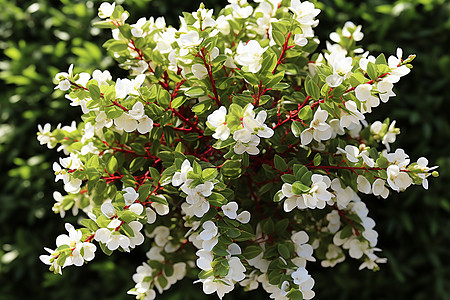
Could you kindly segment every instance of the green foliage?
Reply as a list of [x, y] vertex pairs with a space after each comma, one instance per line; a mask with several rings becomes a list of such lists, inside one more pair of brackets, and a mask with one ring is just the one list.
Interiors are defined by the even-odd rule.
[[[60, 218], [49, 212], [53, 202], [52, 192], [57, 189], [48, 162], [57, 160], [58, 154], [45, 149], [35, 141], [36, 126], [50, 121], [67, 125], [68, 120], [78, 119], [75, 112], [62, 98], [60, 91], [54, 92], [50, 79], [60, 70], [65, 70], [70, 62], [86, 71], [109, 67], [113, 61], [107, 58], [101, 45], [108, 33], [91, 30], [91, 22], [101, 1], [60, 1], [40, 0], [33, 3], [0, 0], [0, 47], [3, 51], [0, 57], [0, 88], [3, 92], [0, 101], [0, 164], [2, 188], [0, 192], [2, 234], [0, 238], [0, 299], [20, 299], [33, 296], [34, 299], [91, 299], [93, 295], [100, 299], [123, 299], [125, 293], [131, 286], [129, 276], [145, 256], [137, 250], [133, 256], [116, 254], [107, 260], [100, 254], [95, 263], [80, 269], [67, 269], [63, 277], [48, 274], [37, 258], [42, 246], [53, 244], [55, 228], [62, 228]], [[323, 299], [449, 299], [450, 262], [448, 258], [448, 246], [450, 242], [450, 202], [445, 184], [450, 178], [449, 138], [450, 130], [447, 114], [449, 107], [446, 88], [450, 80], [450, 56], [444, 41], [450, 34], [450, 5], [444, 0], [432, 0], [396, 1], [392, 4], [382, 0], [366, 1], [323, 0], [319, 17], [321, 24], [316, 32], [323, 44], [328, 33], [348, 20], [363, 25], [364, 48], [375, 54], [383, 49], [387, 53], [394, 53], [398, 45], [409, 52], [416, 53], [415, 71], [396, 87], [398, 96], [383, 108], [403, 131], [396, 146], [409, 150], [413, 160], [423, 155], [429, 158], [432, 165], [440, 165], [440, 178], [433, 181], [431, 190], [426, 194], [417, 188], [389, 198], [389, 208], [384, 200], [373, 199], [367, 203], [382, 237], [379, 244], [389, 259], [389, 265], [381, 267], [381, 272], [357, 271], [356, 263], [338, 265], [335, 269], [321, 270], [312, 264], [310, 272], [316, 280], [315, 291]], [[165, 16], [168, 23], [178, 25], [176, 17], [182, 10], [194, 10], [198, 5], [195, 1], [127, 0], [127, 8], [135, 16]], [[166, 299], [207, 299], [187, 279], [162, 297]], [[230, 162], [220, 170], [224, 176], [233, 175], [241, 166]], [[259, 254], [257, 246], [249, 246], [243, 255], [250, 258]], [[317, 99], [320, 92], [317, 85], [310, 84], [307, 93]], [[286, 167], [284, 160], [280, 156], [275, 162], [282, 172]], [[105, 167], [111, 171], [117, 167], [117, 161], [109, 161]], [[172, 107], [182, 106], [184, 99], [174, 98]], [[283, 256], [288, 255], [289, 250], [281, 245], [277, 251]], [[275, 223], [275, 230], [280, 231], [288, 225]], [[206, 169], [202, 172], [203, 177], [216, 176]], [[211, 8], [220, 1], [204, 1]], [[167, 100], [163, 94], [158, 100], [167, 106]], [[254, 292], [244, 297], [265, 297]], [[98, 95], [98, 91], [94, 86], [90, 91], [91, 95]], [[276, 84], [276, 78], [272, 78], [267, 85]], [[320, 164], [320, 156], [314, 159], [314, 164]], [[266, 226], [266, 230], [273, 230], [273, 223]], [[304, 181], [302, 176], [291, 181]], [[311, 117], [305, 109], [304, 118]], [[382, 119], [374, 113], [372, 119]], [[281, 44], [285, 40], [278, 35]], [[297, 185], [301, 191], [303, 183]], [[372, 68], [370, 73], [378, 71]], [[217, 196], [219, 202], [223, 197]]]

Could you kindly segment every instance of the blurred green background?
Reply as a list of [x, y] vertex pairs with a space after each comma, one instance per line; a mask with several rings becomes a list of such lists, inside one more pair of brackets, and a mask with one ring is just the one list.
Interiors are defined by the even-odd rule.
[[[110, 32], [94, 29], [90, 26], [102, 1], [56, 0], [24, 1], [11, 0], [0, 0], [0, 171], [0, 295], [0, 299], [134, 299], [124, 293], [134, 285], [130, 277], [145, 258], [146, 244], [129, 254], [116, 253], [109, 259], [99, 251], [95, 262], [81, 268], [71, 267], [64, 270], [64, 276], [50, 274], [38, 258], [45, 246], [53, 247], [56, 236], [64, 231], [63, 221], [51, 211], [54, 190], [61, 190], [62, 186], [54, 183], [51, 164], [58, 159], [59, 154], [40, 145], [36, 139], [37, 124], [68, 125], [73, 120], [79, 120], [79, 109], [70, 107], [61, 92], [53, 90], [52, 78], [58, 71], [67, 69], [70, 63], [74, 63], [76, 72], [110, 68], [115, 77], [127, 75], [116, 67], [100, 45], [110, 37]], [[450, 177], [450, 124], [447, 117], [450, 112], [450, 54], [448, 47], [450, 32], [450, 2], [445, 0], [404, 0], [394, 1], [372, 0], [359, 1], [339, 0], [322, 0], [318, 5], [323, 10], [319, 16], [320, 24], [316, 32], [323, 42], [329, 33], [349, 20], [362, 25], [365, 36], [362, 45], [376, 56], [380, 52], [393, 55], [397, 47], [403, 48], [406, 54], [417, 53], [413, 72], [396, 85], [397, 97], [376, 110], [370, 117], [371, 121], [382, 120], [389, 115], [403, 131], [394, 146], [404, 148], [415, 162], [421, 155], [430, 159], [430, 165], [438, 165], [441, 176], [430, 180], [430, 189], [427, 193], [419, 186], [411, 187], [407, 192], [393, 195], [386, 200], [372, 198], [367, 201], [372, 217], [376, 220], [380, 248], [390, 261], [378, 272], [358, 271], [358, 264], [350, 260], [332, 269], [327, 269], [311, 264], [309, 269], [315, 280], [316, 299], [428, 299], [450, 299], [450, 197], [447, 187]], [[134, 23], [138, 18], [165, 15], [168, 24], [178, 26], [178, 15], [183, 11], [194, 11], [198, 6], [198, 1], [164, 0], [129, 0], [122, 4], [131, 14], [129, 21]], [[184, 280], [158, 299], [207, 299], [201, 291], [201, 285], [192, 286], [192, 281]], [[246, 295], [238, 288], [234, 294], [228, 295], [224, 299], [268, 298], [267, 294], [256, 291]], [[204, 0], [206, 6], [217, 10], [227, 3], [223, 0]], [[77, 219], [68, 214], [67, 221], [75, 223]]]

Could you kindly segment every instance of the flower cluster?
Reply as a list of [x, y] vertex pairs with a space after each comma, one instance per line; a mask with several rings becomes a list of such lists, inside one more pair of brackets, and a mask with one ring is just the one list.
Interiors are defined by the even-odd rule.
[[129, 71], [129, 78], [116, 78], [107, 70], [95, 70], [92, 74], [76, 73], [73, 65], [55, 76], [56, 93], [64, 93], [71, 106], [79, 106], [82, 111], [82, 122], [64, 126], [39, 125], [37, 139], [41, 144], [65, 153], [53, 166], [56, 181], [62, 180], [67, 196], [55, 191], [53, 211], [63, 217], [70, 208], [75, 216], [81, 209], [86, 215], [79, 230], [66, 223], [67, 232], [56, 239], [56, 249], [39, 258], [57, 274], [70, 265], [80, 266], [93, 259], [97, 247], [108, 255], [117, 250], [128, 252], [148, 241], [147, 260], [138, 266], [132, 278], [136, 285], [128, 293], [139, 299], [153, 299], [185, 276], [199, 284], [206, 295], [216, 293], [219, 299], [239, 286], [249, 291], [261, 287], [274, 299], [312, 299], [318, 291], [313, 291], [315, 282], [308, 269], [311, 263], [331, 268], [349, 257], [360, 261], [360, 269], [377, 270], [387, 260], [377, 255], [378, 234], [363, 198], [367, 193], [385, 199], [393, 192], [401, 192], [413, 185], [429, 186], [428, 177], [439, 175], [423, 156], [413, 163], [403, 149], [391, 149], [400, 130], [390, 118], [368, 124], [366, 116], [395, 96], [394, 85], [409, 72], [414, 55], [403, 58], [402, 50], [387, 58], [382, 54], [375, 58], [357, 44], [363, 38], [362, 27], [349, 22], [331, 34], [325, 49], [317, 51], [319, 40], [314, 35], [319, 10], [309, 1], [260, 0], [249, 3], [245, 0], [229, 0], [229, 4], [217, 15], [202, 4], [197, 11], [182, 14], [179, 28], [167, 26], [164, 18], [141, 18], [134, 24], [126, 23], [129, 15], [122, 6], [111, 3], [100, 4], [98, 28], [111, 29], [112, 37], [103, 46], [122, 68]]

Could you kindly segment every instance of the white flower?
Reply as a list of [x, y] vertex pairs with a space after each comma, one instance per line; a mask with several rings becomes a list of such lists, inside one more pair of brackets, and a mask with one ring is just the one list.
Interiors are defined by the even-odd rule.
[[313, 261], [315, 261], [316, 260], [312, 257], [313, 253], [313, 249], [311, 245], [307, 244], [309, 238], [308, 234], [304, 231], [300, 231], [293, 234], [292, 233], [291, 240], [294, 242], [297, 255], [302, 258]]
[[251, 215], [248, 211], [242, 211], [241, 213], [237, 215], [236, 219], [243, 224], [247, 224], [250, 221]]
[[303, 267], [299, 267], [296, 271], [291, 274], [294, 284], [300, 285], [299, 286], [299, 288], [303, 295], [303, 299], [310, 299], [314, 297], [315, 293], [311, 290], [315, 283], [313, 278], [309, 275], [307, 270]]
[[[246, 152], [250, 155], [255, 155], [259, 154], [259, 149], [255, 146], [259, 145], [260, 139], [259, 137], [254, 135], [248, 134], [249, 137], [250, 135], [250, 141], [247, 143], [242, 142], [241, 140], [237, 140], [237, 142], [234, 146], [233, 148], [235, 153], [240, 155]], [[239, 133], [245, 133], [245, 134], [249, 133], [249, 131], [244, 129], [240, 130], [239, 131]], [[233, 136], [236, 140], [235, 136], [237, 136], [237, 134], [236, 134], [238, 131], [236, 131]]]
[[[197, 20], [193, 25], [193, 26], [202, 30], [203, 30], [207, 27], [215, 27], [216, 23], [216, 21], [212, 18], [213, 12], [213, 10], [208, 10], [204, 8], [199, 8], [197, 11], [192, 14], [195, 19]], [[200, 22], [202, 26], [200, 27]]]
[[136, 23], [136, 24], [131, 25], [131, 32], [134, 37], [142, 37], [144, 33], [144, 32], [142, 28], [147, 22], [146, 18], [145, 17], [141, 17]]
[[347, 128], [352, 124], [359, 125], [359, 121], [365, 119], [364, 115], [360, 112], [358, 110], [355, 102], [353, 101], [346, 101], [345, 103], [345, 107], [348, 111], [348, 112], [342, 109], [341, 110], [341, 116], [340, 123], [341, 127], [346, 128]]
[[398, 165], [390, 165], [387, 169], [387, 177], [388, 175], [387, 181], [390, 187], [397, 192], [402, 191], [409, 187], [412, 183], [412, 179], [411, 178], [406, 172], [402, 172], [399, 167]]
[[131, 205], [137, 198], [138, 200], [139, 195], [134, 188], [130, 187], [127, 187], [122, 190], [126, 192], [123, 195], [125, 202], [126, 205]]
[[138, 101], [133, 105], [132, 109], [128, 111], [128, 114], [133, 118], [137, 120], [141, 119], [143, 116], [145, 112], [144, 110], [144, 106], [142, 102]]
[[112, 77], [109, 71], [107, 70], [103, 71], [103, 72], [99, 70], [94, 70], [92, 74], [93, 79], [97, 81], [99, 85], [100, 86], [104, 85], [108, 85], [108, 81], [112, 80]]
[[183, 184], [187, 179], [187, 173], [193, 170], [188, 160], [185, 160], [182, 165], [181, 167], [181, 171], [179, 172], [175, 172], [175, 173], [172, 178], [172, 185], [175, 186], [179, 186]]
[[230, 202], [227, 204], [222, 206], [221, 208], [225, 216], [226, 216], [231, 219], [236, 219], [237, 215], [238, 205], [236, 202]]
[[55, 75], [55, 80], [58, 81], [58, 85], [54, 88], [56, 89], [59, 89], [63, 91], [66, 91], [70, 89], [71, 84], [69, 80], [73, 75], [73, 65], [72, 63], [69, 67], [68, 72], [60, 72]]
[[145, 134], [151, 131], [153, 127], [153, 120], [146, 115], [143, 116], [143, 117], [138, 120], [137, 131], [142, 134]]
[[55, 139], [54, 138], [51, 134], [51, 125], [48, 123], [46, 123], [43, 128], [40, 124], [38, 124], [38, 128], [39, 132], [37, 138], [41, 145], [47, 144], [47, 146], [49, 149], [53, 148], [52, 143]]
[[195, 282], [202, 282], [203, 284], [203, 292], [206, 294], [211, 294], [215, 292], [216, 292], [219, 298], [222, 299], [225, 294], [230, 292], [234, 289], [234, 285], [231, 280], [226, 278], [222, 278], [216, 281], [214, 277], [209, 277], [206, 279], [201, 279]]
[[261, 47], [258, 41], [254, 40], [250, 40], [245, 44], [240, 41], [236, 51], [235, 61], [239, 64], [242, 65], [242, 69], [247, 72], [257, 73], [261, 69], [262, 57], [263, 53], [267, 50], [268, 47], [264, 48]]
[[112, 251], [116, 250], [119, 246], [126, 251], [127, 251], [129, 246], [130, 246], [130, 239], [127, 237], [121, 234], [120, 234], [116, 231], [112, 233], [109, 239], [106, 243], [107, 248]]
[[106, 217], [110, 219], [114, 217], [116, 214], [115, 208], [114, 207], [110, 202], [106, 202], [102, 204], [101, 209], [102, 212]]
[[390, 82], [386, 80], [383, 80], [377, 83], [377, 88], [379, 92], [379, 96], [382, 102], [385, 103], [389, 100], [390, 97], [393, 97], [397, 95], [393, 92], [393, 84]]
[[204, 230], [200, 233], [199, 237], [204, 241], [206, 241], [210, 240], [215, 237], [218, 233], [218, 229], [214, 222], [210, 221], [205, 221], [207, 222], [203, 223], [202, 227]]
[[229, 270], [227, 276], [227, 278], [231, 278], [233, 280], [238, 282], [244, 279], [245, 277], [245, 272], [246, 270], [241, 261], [238, 257], [232, 257], [228, 260], [229, 266]]
[[294, 14], [294, 16], [299, 23], [305, 25], [313, 25], [317, 22], [314, 21], [314, 17], [315, 17], [320, 13], [320, 9], [315, 8], [314, 4], [308, 1], [300, 2], [300, 0], [291, 0], [291, 3], [289, 8]]
[[248, 5], [249, 6], [242, 7], [239, 5], [235, 3], [234, 3], [230, 5], [232, 9], [232, 14], [234, 18], [241, 19], [239, 18], [245, 19], [249, 17], [252, 14], [253, 10], [252, 6]]
[[227, 127], [226, 120], [227, 110], [225, 106], [221, 106], [220, 108], [216, 110], [207, 117], [207, 122], [208, 122], [210, 126], [214, 128], [215, 132], [212, 136], [216, 139], [225, 140], [229, 137], [230, 133], [230, 129]]
[[95, 233], [95, 240], [101, 242], [105, 244], [107, 243], [111, 236], [111, 232], [109, 229], [105, 228], [99, 228]]
[[199, 37], [198, 32], [196, 31], [189, 31], [189, 32], [185, 34], [181, 34], [177, 42], [180, 47], [180, 56], [184, 56], [189, 53], [190, 48], [197, 46], [201, 43], [203, 39]]
[[201, 80], [205, 78], [208, 74], [208, 71], [204, 65], [200, 64], [193, 64], [191, 70], [192, 72], [197, 79]]
[[345, 37], [349, 38], [354, 37], [352, 38], [356, 41], [360, 41], [363, 39], [364, 35], [361, 31], [362, 27], [361, 25], [356, 26], [353, 22], [349, 21], [347, 21], [344, 25], [343, 29], [342, 30], [342, 35]]
[[362, 101], [366, 101], [371, 95], [372, 85], [370, 84], [359, 84], [355, 89], [355, 95], [358, 100]]
[[372, 192], [372, 188], [370, 183], [367, 178], [361, 175], [358, 175], [357, 180], [357, 187], [359, 191], [366, 194], [370, 194]]
[[98, 14], [100, 18], [109, 18], [113, 14], [115, 6], [115, 3], [109, 4], [111, 3], [104, 2], [100, 5]]
[[431, 175], [430, 171], [434, 170], [434, 169], [438, 168], [438, 166], [430, 167], [426, 166], [428, 165], [428, 160], [424, 157], [420, 157], [417, 161], [417, 165], [423, 173], [419, 173], [418, 176], [423, 179], [422, 184], [422, 186], [426, 189], [428, 189], [428, 182], [427, 177]]
[[127, 224], [132, 228], [134, 235], [134, 237], [129, 237], [130, 243], [129, 247], [133, 248], [136, 246], [141, 245], [144, 241], [144, 237], [142, 233], [139, 231], [141, 230], [143, 226], [140, 222], [136, 221], [133, 221]]
[[328, 76], [326, 79], [326, 83], [331, 87], [336, 87], [340, 85], [343, 81], [343, 80], [348, 78], [351, 74], [352, 66], [353, 61], [351, 57], [345, 57], [345, 54], [338, 51], [334, 51], [329, 54], [326, 54], [325, 56], [329, 63], [329, 64], [333, 69], [333, 74]]
[[330, 125], [326, 123], [328, 116], [328, 111], [323, 110], [319, 107], [315, 113], [313, 119], [310, 124], [309, 128], [303, 130], [300, 136], [301, 141], [302, 145], [308, 145], [313, 139], [319, 142], [330, 139], [333, 131]]
[[385, 199], [387, 198], [389, 194], [389, 190], [385, 187], [385, 181], [382, 179], [379, 178], [374, 181], [372, 186], [373, 194], [376, 196], [380, 196], [384, 198]]
[[146, 207], [146, 211], [147, 221], [148, 224], [153, 224], [156, 220], [157, 216], [154, 210], [153, 211], [150, 207]]
[[386, 158], [390, 163], [398, 165], [399, 169], [400, 168], [406, 167], [409, 164], [410, 160], [408, 155], [407, 155], [403, 149], [399, 148], [393, 153], [390, 153], [385, 155]]

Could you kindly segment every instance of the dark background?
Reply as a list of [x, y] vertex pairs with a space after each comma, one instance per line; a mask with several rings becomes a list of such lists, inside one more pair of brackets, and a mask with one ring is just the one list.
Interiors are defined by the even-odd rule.
[[[51, 165], [59, 157], [58, 153], [38, 144], [36, 138], [37, 124], [47, 123], [69, 125], [72, 120], [79, 120], [79, 109], [70, 107], [60, 91], [53, 91], [52, 79], [57, 72], [66, 70], [74, 62], [76, 72], [110, 68], [114, 77], [125, 76], [113, 63], [101, 46], [110, 36], [110, 32], [93, 30], [90, 25], [102, 1], [51, 0], [27, 1], [0, 0], [0, 257], [0, 299], [134, 299], [124, 293], [134, 285], [130, 277], [145, 258], [146, 244], [129, 254], [116, 253], [110, 258], [98, 251], [95, 262], [81, 268], [72, 267], [64, 269], [64, 276], [52, 275], [38, 259], [45, 246], [54, 247], [56, 236], [64, 231], [63, 222], [76, 222], [69, 211], [65, 221], [51, 211], [54, 190], [61, 190], [62, 186], [54, 183]], [[394, 146], [404, 148], [414, 162], [421, 156], [427, 157], [432, 165], [439, 165], [440, 178], [430, 178], [430, 189], [426, 193], [421, 186], [410, 187], [407, 192], [393, 195], [387, 199], [366, 199], [372, 216], [377, 223], [376, 229], [379, 233], [379, 246], [390, 261], [378, 272], [358, 271], [358, 263], [349, 259], [331, 270], [312, 264], [308, 268], [315, 281], [316, 299], [416, 299], [450, 299], [450, 200], [448, 189], [450, 177], [449, 115], [450, 57], [448, 47], [450, 32], [450, 2], [442, 0], [383, 1], [379, 0], [354, 1], [324, 0], [318, 5], [322, 10], [319, 27], [315, 30], [322, 42], [347, 20], [363, 25], [364, 39], [361, 44], [375, 56], [384, 51], [387, 56], [395, 53], [397, 47], [404, 48], [405, 56], [410, 53], [418, 54], [412, 72], [395, 86], [396, 97], [380, 107], [369, 117], [370, 121], [381, 120], [388, 116], [396, 121], [402, 132]], [[138, 18], [165, 15], [168, 24], [178, 26], [178, 15], [183, 11], [194, 11], [198, 6], [198, 1], [163, 0], [130, 0], [123, 4], [131, 14], [129, 22], [134, 23]], [[192, 280], [188, 279], [176, 285], [158, 299], [206, 299], [201, 290], [201, 284], [192, 285]], [[242, 299], [247, 298], [268, 299], [268, 295], [260, 291], [245, 294], [239, 287], [224, 299]], [[227, 2], [215, 0], [206, 0], [204, 5], [217, 11]]]

